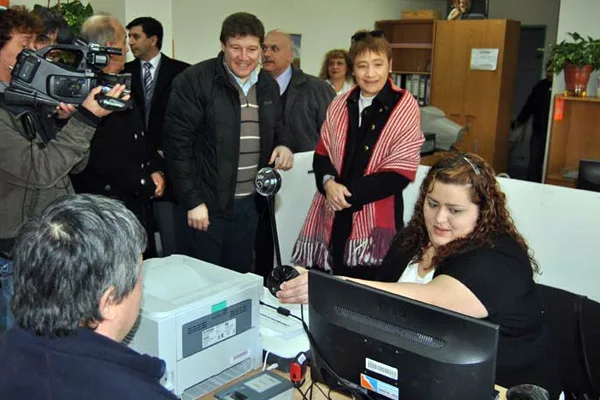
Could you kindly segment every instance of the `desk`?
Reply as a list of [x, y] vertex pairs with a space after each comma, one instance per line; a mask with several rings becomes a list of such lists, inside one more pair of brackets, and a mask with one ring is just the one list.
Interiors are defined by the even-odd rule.
[[[250, 372], [222, 387], [213, 392], [207, 394], [198, 398], [197, 400], [212, 400], [215, 392], [220, 391], [236, 383], [260, 372], [260, 369]], [[327, 397], [322, 394], [317, 388], [313, 388], [312, 399], [315, 400], [327, 400]], [[310, 369], [308, 368], [306, 373], [306, 377], [304, 385], [301, 388], [303, 392], [306, 392], [311, 383], [310, 374]], [[350, 397], [340, 394], [332, 392], [330, 397], [334, 400], [348, 400]], [[506, 389], [496, 385], [496, 390], [500, 391], [499, 400], [506, 400]], [[293, 396], [293, 400], [303, 400], [301, 395], [298, 390], [294, 389]], [[316, 385], [320, 386], [324, 393], [327, 394], [329, 389], [323, 384], [318, 383]], [[285, 378], [289, 377], [289, 374], [281, 372], [277, 370], [272, 371]]]

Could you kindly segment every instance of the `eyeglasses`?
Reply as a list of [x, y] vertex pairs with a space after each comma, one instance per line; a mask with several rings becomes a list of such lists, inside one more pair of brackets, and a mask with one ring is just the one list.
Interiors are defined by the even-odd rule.
[[363, 31], [356, 33], [351, 37], [351, 41], [354, 42], [365, 40], [367, 36], [371, 36], [375, 38], [379, 38], [384, 37], [384, 32], [380, 30], [374, 30], [369, 32], [367, 31]]

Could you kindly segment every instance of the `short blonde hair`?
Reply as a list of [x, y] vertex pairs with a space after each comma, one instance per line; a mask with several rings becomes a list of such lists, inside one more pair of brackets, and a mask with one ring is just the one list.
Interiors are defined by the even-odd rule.
[[325, 54], [324, 58], [319, 75], [319, 78], [325, 80], [329, 79], [328, 70], [328, 64], [331, 59], [339, 58], [345, 60], [346, 65], [347, 69], [346, 74], [346, 80], [352, 80], [352, 63], [349, 56], [348, 51], [341, 49], [332, 49]]

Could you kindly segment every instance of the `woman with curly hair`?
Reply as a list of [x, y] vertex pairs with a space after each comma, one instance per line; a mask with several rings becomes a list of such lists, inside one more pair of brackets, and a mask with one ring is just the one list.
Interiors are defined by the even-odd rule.
[[[413, 216], [407, 226], [399, 231], [386, 256], [376, 281], [351, 279], [360, 283], [494, 323], [500, 326], [495, 383], [507, 387], [527, 383], [545, 387], [550, 393], [553, 400], [561, 391], [549, 333], [545, 325], [541, 306], [533, 277], [539, 269], [525, 240], [517, 230], [506, 206], [506, 199], [496, 180], [494, 171], [482, 158], [474, 154], [448, 153], [432, 167], [421, 185]], [[278, 296], [281, 302], [307, 301], [307, 297], [297, 297], [308, 292], [306, 273], [297, 278], [283, 284]]]
[[349, 91], [355, 84], [352, 74], [351, 62], [348, 51], [341, 49], [333, 49], [326, 53], [323, 61], [319, 77], [329, 83], [336, 92], [337, 95], [343, 94]]

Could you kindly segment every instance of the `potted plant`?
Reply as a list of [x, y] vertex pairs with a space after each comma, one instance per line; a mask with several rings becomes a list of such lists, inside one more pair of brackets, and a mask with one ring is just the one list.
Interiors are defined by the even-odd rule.
[[570, 40], [564, 40], [559, 43], [550, 46], [549, 68], [552, 73], [556, 74], [564, 70], [565, 84], [567, 95], [586, 96], [587, 92], [587, 85], [592, 71], [600, 69], [600, 39], [594, 39], [590, 37], [584, 37], [576, 32], [568, 33]]
[[[50, 0], [48, 0], [47, 7], [62, 14], [63, 17], [74, 34], [79, 34], [83, 23], [88, 17], [92, 16], [94, 12], [90, 3], [83, 5], [80, 0], [75, 0], [68, 2], [57, 0], [56, 4], [50, 7]], [[41, 7], [41, 5], [35, 5], [34, 8]]]

